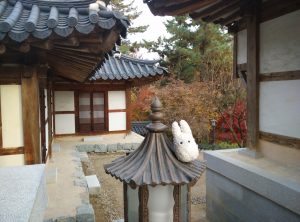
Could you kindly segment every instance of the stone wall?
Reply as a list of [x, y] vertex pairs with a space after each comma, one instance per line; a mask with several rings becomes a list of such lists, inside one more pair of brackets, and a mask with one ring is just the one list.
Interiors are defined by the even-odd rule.
[[249, 222], [258, 221], [265, 222], [284, 222], [282, 221], [296, 222], [300, 221], [300, 215], [298, 215], [268, 199], [254, 192], [211, 170], [207, 169], [206, 174], [206, 188], [207, 196], [206, 200], [207, 208], [207, 216], [210, 222], [220, 222], [224, 221], [229, 222], [240, 222], [238, 221]]

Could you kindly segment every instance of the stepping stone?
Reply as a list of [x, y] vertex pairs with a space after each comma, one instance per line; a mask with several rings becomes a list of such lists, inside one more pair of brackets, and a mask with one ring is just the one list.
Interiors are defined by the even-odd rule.
[[46, 168], [46, 180], [47, 184], [53, 184], [57, 183], [57, 169], [56, 167], [54, 168]]
[[87, 137], [83, 137], [83, 142], [98, 142], [103, 140], [103, 137], [99, 136], [89, 136]]
[[81, 162], [89, 162], [89, 160], [88, 156], [86, 152], [80, 152], [80, 156], [79, 157]]
[[96, 175], [89, 175], [91, 176], [86, 176], [86, 179], [89, 192], [91, 195], [98, 194], [100, 193], [100, 189], [101, 187], [98, 179]]
[[60, 152], [60, 144], [58, 143], [53, 143], [52, 146], [52, 152]]

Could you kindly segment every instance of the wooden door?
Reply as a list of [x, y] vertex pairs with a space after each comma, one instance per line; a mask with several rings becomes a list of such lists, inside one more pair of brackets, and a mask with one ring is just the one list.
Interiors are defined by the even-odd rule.
[[104, 93], [102, 92], [79, 92], [78, 97], [78, 131], [81, 133], [86, 133], [98, 131], [104, 131], [105, 129], [105, 122], [104, 97]]

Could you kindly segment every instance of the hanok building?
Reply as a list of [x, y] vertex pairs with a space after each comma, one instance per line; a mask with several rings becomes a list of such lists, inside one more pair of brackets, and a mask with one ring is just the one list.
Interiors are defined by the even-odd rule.
[[[0, 85], [1, 97], [0, 166], [31, 164], [45, 162], [47, 156], [51, 155], [51, 146], [54, 135], [89, 133], [106, 133], [112, 131], [130, 131], [128, 107], [130, 87], [157, 79], [165, 71], [152, 62], [127, 58], [123, 56], [116, 58], [108, 55], [121, 43], [121, 38], [126, 36], [129, 21], [118, 12], [107, 10], [102, 1], [88, 0], [79, 1], [45, 0], [38, 1], [28, 0], [5, 0], [0, 2]], [[104, 63], [105, 58], [111, 59]]]
[[247, 123], [248, 129], [247, 148], [235, 150], [206, 152], [207, 168], [206, 188], [207, 196], [207, 215], [210, 221], [300, 221], [300, 215], [300, 126], [300, 27], [300, 0], [281, 1], [277, 0], [201, 0], [197, 1], [187, 0], [183, 1], [169, 0], [145, 0], [154, 15], [179, 15], [188, 14], [193, 18], [227, 26], [229, 31], [233, 34], [234, 43], [233, 58], [233, 71], [235, 76], [240, 76], [247, 81]]

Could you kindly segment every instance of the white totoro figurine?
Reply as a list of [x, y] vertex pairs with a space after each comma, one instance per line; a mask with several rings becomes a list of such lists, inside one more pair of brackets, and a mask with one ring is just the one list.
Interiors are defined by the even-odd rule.
[[192, 134], [191, 130], [188, 124], [185, 120], [182, 120], [178, 123], [180, 123], [180, 128], [177, 122], [175, 120], [172, 124], [172, 130], [174, 142], [175, 153], [178, 159], [183, 162], [190, 162], [197, 159], [197, 158], [199, 154], [198, 146], [195, 141]]

